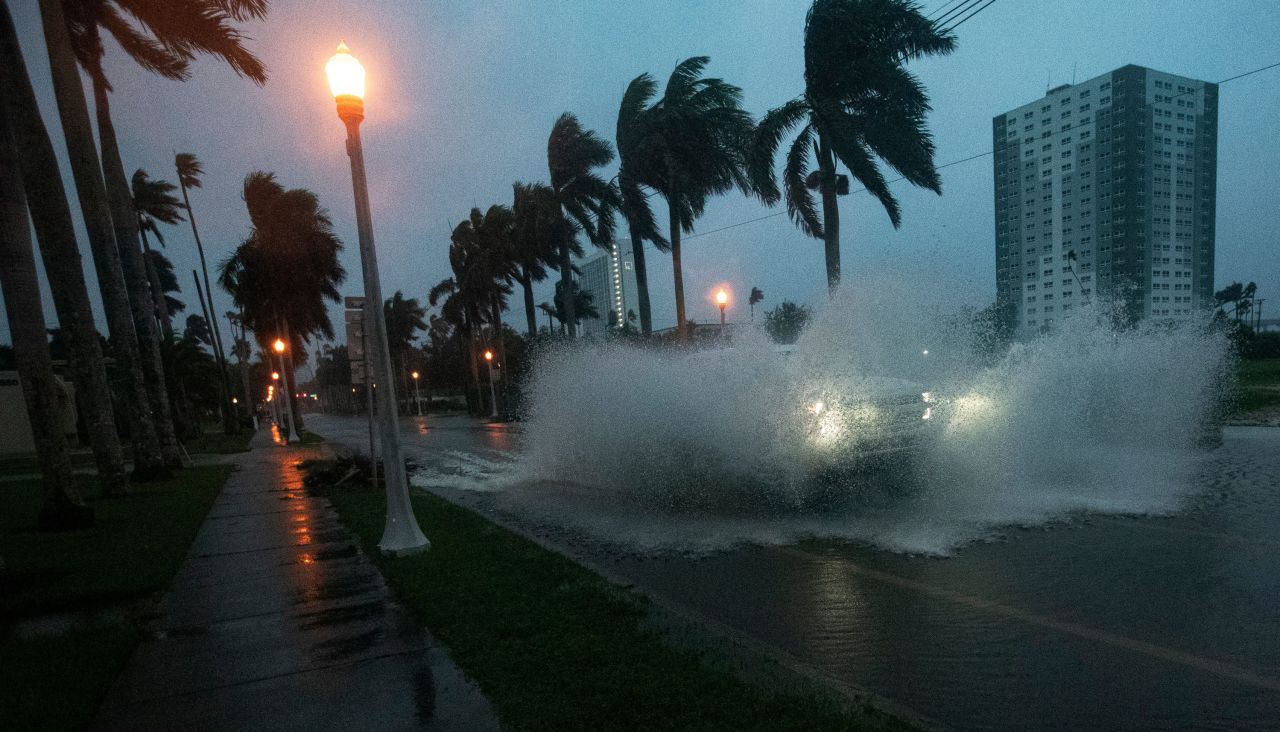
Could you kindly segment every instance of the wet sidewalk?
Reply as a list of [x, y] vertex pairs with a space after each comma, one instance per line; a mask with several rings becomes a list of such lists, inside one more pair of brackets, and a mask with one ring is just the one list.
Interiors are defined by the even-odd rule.
[[297, 461], [322, 454], [318, 448], [279, 447], [265, 430], [254, 437], [252, 451], [237, 457], [238, 466], [209, 514], [146, 635], [111, 688], [95, 722], [95, 729], [378, 729], [478, 730], [499, 728], [487, 701], [426, 632], [419, 630], [389, 592], [376, 568], [356, 547], [325, 499], [309, 496], [302, 488]]

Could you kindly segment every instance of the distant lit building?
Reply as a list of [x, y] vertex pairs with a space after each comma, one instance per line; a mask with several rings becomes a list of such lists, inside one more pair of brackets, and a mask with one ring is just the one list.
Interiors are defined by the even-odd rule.
[[619, 327], [630, 320], [638, 330], [638, 298], [630, 241], [614, 241], [608, 250], [596, 248], [574, 263], [580, 272], [577, 276], [578, 287], [591, 294], [592, 302], [600, 314], [599, 319], [585, 319], [580, 322], [583, 334], [602, 333], [607, 327]]
[[993, 118], [997, 298], [1022, 338], [1046, 330], [1077, 307], [1100, 296], [1124, 300], [1130, 318], [1181, 319], [1213, 304], [1218, 116], [1218, 85], [1130, 65], [1087, 81], [1053, 88], [1045, 97]]

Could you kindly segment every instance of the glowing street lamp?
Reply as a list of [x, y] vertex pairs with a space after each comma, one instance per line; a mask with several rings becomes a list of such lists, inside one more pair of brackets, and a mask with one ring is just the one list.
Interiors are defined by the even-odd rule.
[[421, 417], [422, 413], [419, 390], [419, 381], [420, 373], [416, 370], [411, 373], [414, 386], [416, 411], [417, 415]]
[[498, 415], [498, 411], [494, 381], [493, 361], [494, 357], [492, 350], [486, 349], [483, 354], [487, 366], [489, 386], [491, 401], [491, 418], [497, 419]]
[[721, 332], [723, 332], [725, 325], [725, 311], [729, 298], [729, 292], [724, 288], [720, 288], [716, 294], [715, 298], [720, 311], [720, 322]]
[[[372, 347], [366, 357], [371, 368], [367, 376], [369, 382], [381, 383], [384, 387], [378, 390], [381, 441], [387, 496], [387, 510], [384, 533], [378, 547], [386, 554], [405, 555], [425, 551], [431, 545], [417, 524], [410, 502], [398, 427], [398, 409], [384, 317], [366, 318], [365, 328]], [[338, 113], [347, 130], [346, 150], [350, 160], [366, 307], [381, 308], [382, 297], [359, 124], [364, 120], [365, 70], [342, 41], [324, 68]]]
[[[301, 441], [296, 429], [293, 411], [293, 397], [292, 388], [287, 379], [288, 370], [285, 366], [285, 359], [286, 343], [278, 337], [271, 346], [279, 358], [280, 373], [286, 374], [282, 390], [285, 396], [283, 408], [285, 413], [288, 427], [285, 439], [286, 443]], [[279, 374], [273, 373], [273, 379]]]

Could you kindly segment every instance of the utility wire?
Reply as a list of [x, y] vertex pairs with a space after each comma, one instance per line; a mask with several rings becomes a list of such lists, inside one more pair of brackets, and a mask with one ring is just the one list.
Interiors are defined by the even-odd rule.
[[955, 4], [959, 0], [949, 0], [945, 4], [938, 8], [930, 14], [929, 18], [931, 19], [935, 18], [949, 7]]
[[[739, 222], [703, 232], [696, 233], [685, 236], [686, 240], [705, 236], [783, 215], [787, 211], [780, 211], [771, 214]], [[1280, 61], [1253, 69], [1215, 82], [1220, 85], [1280, 67]], [[990, 156], [994, 154], [997, 150], [993, 150], [973, 155], [937, 166], [936, 170], [940, 170]], [[1197, 88], [1193, 88], [1168, 98], [1174, 99], [1202, 90]], [[1090, 121], [1073, 125], [1064, 131], [1071, 131], [1094, 123]], [[906, 177], [900, 177], [886, 181], [886, 185], [903, 181]], [[854, 193], [867, 192], [865, 187], [849, 192]], [[1006, 142], [999, 150], [1003, 150], [1009, 146]], [[995, 1], [989, 0], [988, 4]]]
[[953, 8], [949, 11], [943, 14], [933, 21], [934, 26], [941, 26], [978, 5], [983, 0], [964, 0], [961, 4]]
[[953, 23], [947, 30], [948, 32], [953, 31], [961, 25], [981, 12], [995, 2], [995, 0], [988, 0], [986, 3], [979, 7], [971, 13]]

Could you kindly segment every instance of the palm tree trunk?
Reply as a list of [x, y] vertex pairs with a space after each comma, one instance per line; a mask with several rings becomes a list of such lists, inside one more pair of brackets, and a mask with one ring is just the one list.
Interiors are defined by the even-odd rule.
[[501, 311], [501, 302], [496, 294], [491, 297], [491, 306], [493, 322], [493, 332], [499, 365], [499, 372], [500, 380], [504, 387], [506, 383], [505, 375], [507, 362], [506, 357], [504, 330]]
[[567, 324], [567, 333], [570, 338], [576, 338], [576, 314], [574, 298], [575, 285], [572, 275], [572, 266], [568, 242], [560, 245], [560, 262], [562, 293], [561, 298], [563, 302], [562, 306], [563, 314], [562, 324]]
[[642, 240], [632, 228], [631, 233], [632, 250], [637, 289], [640, 325], [642, 333], [647, 336], [651, 334], [652, 330], [651, 308], [647, 278], [647, 269]]
[[[211, 326], [210, 327], [209, 334], [211, 342], [211, 348], [214, 352], [215, 360], [220, 372], [219, 387], [219, 413], [222, 419], [225, 434], [235, 434], [238, 430], [230, 401], [229, 385], [226, 377], [226, 373], [217, 357], [217, 351]], [[211, 301], [206, 303], [206, 293], [201, 287], [199, 278], [196, 272], [192, 269], [193, 281], [196, 288], [196, 293], [207, 324], [213, 316]]]
[[841, 276], [840, 249], [840, 223], [836, 187], [835, 159], [832, 151], [819, 133], [819, 164], [821, 169], [824, 240], [826, 270], [829, 294], [833, 294], [839, 287]]
[[[139, 231], [131, 193], [125, 174], [110, 113], [109, 100], [104, 78], [96, 77], [92, 80], [102, 157], [104, 180], [115, 234], [138, 335], [143, 375], [151, 400], [150, 406], [163, 459], [170, 466], [180, 465], [180, 457], [169, 401], [163, 357], [155, 329], [154, 310], [148, 294], [151, 290], [139, 245]], [[159, 304], [164, 323], [168, 323], [168, 308], [162, 291]], [[170, 328], [165, 335], [173, 335]]]
[[537, 336], [536, 307], [534, 301], [532, 282], [532, 278], [527, 267], [522, 267], [519, 280], [522, 287], [524, 303], [526, 314], [528, 334], [531, 339]]
[[69, 206], [52, 143], [42, 119], [7, 4], [0, 2], [0, 110], [11, 128], [12, 144], [28, 202], [38, 202], [29, 209], [61, 328], [67, 335], [71, 369], [78, 394], [85, 406], [83, 414], [91, 442], [103, 495], [126, 494], [128, 485], [104, 361], [94, 321]]
[[93, 511], [86, 506], [76, 490], [71, 472], [64, 426], [66, 415], [60, 404], [53, 371], [31, 239], [26, 202], [9, 125], [4, 115], [0, 113], [0, 283], [12, 341], [13, 351], [41, 474], [44, 497], [38, 523], [42, 529], [73, 529], [93, 524]]
[[285, 373], [281, 376], [286, 382], [286, 387], [290, 390], [286, 396], [286, 403], [291, 409], [291, 418], [294, 430], [300, 438], [305, 425], [301, 417], [301, 410], [298, 399], [293, 397], [297, 392], [296, 374], [292, 355], [294, 342], [291, 337], [291, 332], [287, 317], [282, 317], [281, 321], [284, 340], [288, 347], [284, 353]]
[[[193, 212], [189, 201], [188, 190], [180, 171], [178, 178], [188, 219], [191, 225], [194, 239], [196, 243], [204, 279], [204, 287], [211, 318], [209, 325], [211, 332], [215, 359], [218, 365], [221, 382], [224, 432], [229, 435], [239, 432], [237, 412], [230, 404], [231, 389], [228, 372], [229, 368], [221, 335], [217, 312], [213, 297], [213, 289], [210, 284], [205, 255]], [[246, 394], [246, 408], [249, 401]]]
[[154, 309], [155, 317], [152, 323], [159, 323], [164, 338], [169, 339], [173, 338], [173, 333], [170, 314], [162, 285], [153, 260], [150, 256], [149, 238], [144, 229], [139, 228], [142, 243], [145, 274], [148, 285], [149, 296]]
[[678, 213], [674, 203], [669, 202], [670, 239], [673, 271], [677, 326], [677, 333], [680, 340], [686, 340], [688, 335], [685, 305], [681, 253], [681, 228]]
[[76, 60], [72, 50], [60, 0], [40, 0], [40, 9], [55, 95], [82, 214], [92, 253], [112, 343], [112, 352], [126, 381], [130, 402], [127, 411], [132, 433], [135, 473], [150, 478], [165, 477], [167, 467], [176, 467], [176, 449], [170, 461], [162, 453], [151, 408], [152, 401], [143, 374], [139, 347], [119, 252], [116, 245], [102, 173]]

